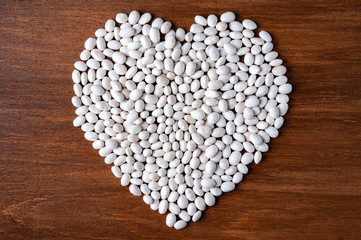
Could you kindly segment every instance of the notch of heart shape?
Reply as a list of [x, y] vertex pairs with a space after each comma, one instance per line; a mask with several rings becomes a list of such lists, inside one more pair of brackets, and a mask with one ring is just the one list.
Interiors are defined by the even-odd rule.
[[216, 198], [224, 192], [231, 192], [248, 172], [247, 165], [253, 162], [257, 164], [262, 160], [262, 152], [268, 152], [270, 139], [278, 136], [288, 108], [289, 94], [293, 89], [285, 75], [286, 70], [277, 52], [273, 50], [272, 37], [265, 31], [255, 32], [257, 24], [250, 20], [237, 21], [233, 12], [225, 12], [219, 18], [213, 14], [207, 17], [197, 16], [188, 33], [180, 28], [173, 30], [170, 22], [159, 18], [153, 19], [150, 13], [141, 14], [135, 10], [128, 15], [121, 13], [106, 22], [105, 27], [97, 30], [95, 36], [85, 40], [85, 49], [80, 55], [81, 61], [74, 62], [75, 69], [72, 74], [75, 95], [72, 100], [77, 116], [73, 123], [75, 127], [81, 127], [86, 138], [111, 167], [113, 174], [120, 179], [121, 185], [128, 186], [131, 193], [143, 197], [144, 202], [161, 214], [167, 214], [166, 224], [177, 229], [185, 228], [190, 221], [198, 221], [207, 206], [214, 206]]

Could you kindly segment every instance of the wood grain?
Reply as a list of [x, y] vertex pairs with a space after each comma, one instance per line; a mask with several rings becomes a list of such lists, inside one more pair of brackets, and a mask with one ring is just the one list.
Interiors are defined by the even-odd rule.
[[[360, 82], [361, 70], [361, 1], [296, 0], [280, 1], [261, 0], [253, 1], [230, 0], [218, 1], [153, 0], [131, 1], [23, 1], [0, 0], [0, 184], [1, 188], [0, 209], [0, 239], [261, 239], [361, 239], [361, 122], [361, 86]], [[228, 10], [235, 11], [240, 19], [248, 18], [257, 22], [261, 29], [267, 30], [272, 34], [277, 50], [285, 61], [294, 90], [291, 96], [290, 110], [280, 136], [272, 142], [270, 151], [260, 165], [252, 166], [250, 172], [236, 190], [221, 197], [215, 206], [207, 210], [201, 221], [181, 231], [176, 231], [165, 226], [165, 216], [151, 210], [143, 203], [141, 198], [132, 196], [112, 175], [109, 168], [84, 139], [81, 130], [73, 127], [74, 110], [70, 101], [73, 94], [71, 76], [73, 65], [83, 47], [84, 40], [118, 12], [129, 12], [134, 9], [151, 12], [154, 16], [168, 19], [177, 27], [188, 28], [197, 14], [221, 13]]]

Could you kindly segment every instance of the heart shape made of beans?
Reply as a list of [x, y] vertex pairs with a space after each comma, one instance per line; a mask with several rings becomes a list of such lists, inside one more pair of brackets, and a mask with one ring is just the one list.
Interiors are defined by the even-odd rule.
[[180, 28], [176, 30], [171, 29], [172, 24], [159, 18], [152, 20], [151, 14], [134, 11], [128, 15], [121, 13], [106, 22], [105, 27], [97, 30], [95, 36], [85, 40], [85, 49], [80, 55], [80, 61], [75, 62], [72, 76], [75, 95], [72, 100], [77, 116], [74, 121], [74, 126], [81, 127], [87, 140], [93, 142], [93, 146], [111, 167], [113, 173], [136, 196], [143, 196], [144, 202], [161, 214], [167, 213], [166, 224], [177, 229], [185, 228], [189, 221], [198, 221], [206, 207], [214, 205], [217, 197], [223, 193], [232, 191], [248, 172], [247, 165], [253, 162], [257, 164], [262, 160], [262, 152], [268, 152], [270, 139], [277, 137], [288, 109], [289, 93], [293, 90], [285, 74], [286, 70], [277, 52], [273, 50], [272, 38], [267, 31], [254, 32], [258, 25], [250, 20], [237, 21], [233, 12], [227, 12], [218, 17], [212, 14], [207, 17], [197, 16], [188, 33]]

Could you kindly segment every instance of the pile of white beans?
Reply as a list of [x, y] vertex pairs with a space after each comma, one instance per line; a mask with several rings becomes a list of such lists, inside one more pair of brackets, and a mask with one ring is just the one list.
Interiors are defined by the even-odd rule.
[[185, 228], [189, 221], [198, 221], [206, 207], [215, 205], [215, 198], [223, 193], [232, 191], [248, 171], [247, 165], [253, 162], [257, 164], [261, 161], [262, 153], [268, 151], [270, 139], [278, 136], [288, 108], [289, 94], [293, 89], [285, 75], [286, 70], [273, 47], [272, 38], [267, 31], [254, 32], [258, 25], [250, 20], [236, 21], [234, 12], [226, 12], [219, 17], [210, 14], [207, 18], [197, 15], [187, 34], [183, 29], [172, 30], [170, 22], [157, 18], [151, 22], [152, 17], [150, 13], [141, 14], [134, 10], [128, 15], [120, 12], [114, 20], [109, 18], [104, 27], [95, 32], [96, 37], [85, 40], [85, 49], [80, 55], [81, 61], [75, 62], [72, 75], [75, 95], [72, 100], [77, 116], [73, 123], [75, 127], [81, 127], [86, 138], [105, 160], [106, 164], [112, 164], [111, 170], [124, 186], [128, 186], [131, 193], [137, 196], [143, 195], [144, 202], [161, 214], [167, 214], [166, 224], [177, 229]]

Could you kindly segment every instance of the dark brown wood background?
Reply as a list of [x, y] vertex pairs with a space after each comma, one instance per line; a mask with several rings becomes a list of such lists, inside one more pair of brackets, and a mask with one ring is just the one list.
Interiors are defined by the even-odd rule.
[[[361, 239], [361, 65], [361, 1], [306, 1], [302, 0], [280, 1], [259, 0], [255, 1], [228, 0], [222, 1], [210, 0], [202, 2], [181, 0], [97, 1], [22, 1], [0, 0], [0, 239], [196, 239]], [[279, 138], [273, 141], [261, 164], [253, 166], [243, 182], [232, 192], [223, 195], [214, 207], [208, 209], [200, 222], [191, 224], [186, 230], [176, 231], [165, 226], [165, 215], [160, 215], [144, 204], [141, 198], [132, 196], [111, 173], [110, 168], [84, 138], [81, 130], [73, 127], [74, 109], [70, 100], [73, 95], [71, 75], [74, 61], [78, 59], [85, 39], [90, 36], [110, 18], [114, 18], [119, 11], [128, 13], [133, 9], [150, 12], [157, 17], [161, 17], [174, 23], [175, 27], [189, 28], [196, 14], [221, 13], [228, 10], [236, 11], [239, 19], [249, 18], [257, 22], [260, 28], [267, 30], [272, 34], [276, 47], [289, 70], [288, 75], [294, 88], [286, 121]]]

